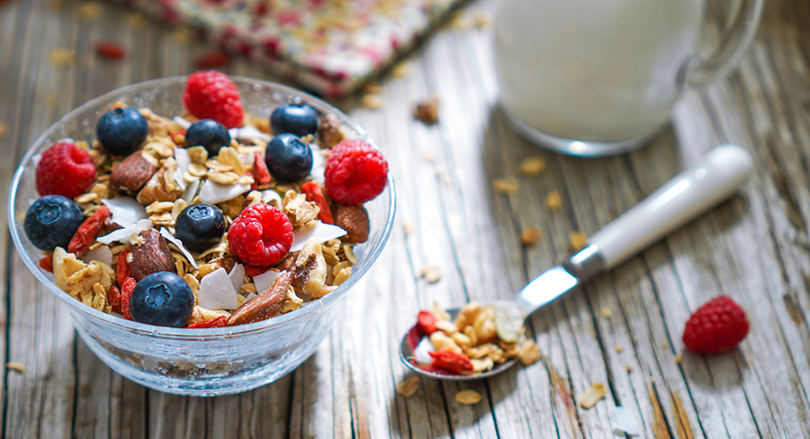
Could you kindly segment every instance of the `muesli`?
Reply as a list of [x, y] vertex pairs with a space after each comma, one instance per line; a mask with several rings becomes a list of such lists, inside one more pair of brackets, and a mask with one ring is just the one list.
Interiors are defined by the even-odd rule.
[[291, 103], [275, 107], [269, 121], [245, 113], [236, 87], [226, 75], [216, 72], [198, 72], [189, 77], [183, 99], [187, 112], [172, 118], [117, 103], [98, 120], [96, 141], [64, 139], [42, 152], [36, 169], [39, 197], [28, 210], [24, 222], [27, 237], [44, 253], [39, 266], [53, 272], [55, 284], [76, 299], [102, 312], [151, 325], [196, 328], [234, 326], [263, 320], [294, 310], [333, 291], [350, 277], [355, 264], [354, 245], [369, 239], [369, 217], [362, 204], [380, 195], [387, 183], [388, 165], [379, 151], [363, 140], [345, 139], [335, 116], [320, 114], [308, 105]]

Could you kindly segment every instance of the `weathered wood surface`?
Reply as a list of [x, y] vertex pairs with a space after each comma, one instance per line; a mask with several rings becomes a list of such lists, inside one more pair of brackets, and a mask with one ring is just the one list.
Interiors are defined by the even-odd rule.
[[[494, 109], [497, 97], [488, 29], [443, 29], [414, 54], [410, 74], [383, 82], [384, 107], [374, 110], [340, 103], [383, 147], [398, 183], [398, 224], [385, 253], [341, 308], [342, 317], [311, 359], [281, 381], [241, 395], [207, 399], [178, 397], [148, 390], [113, 373], [78, 340], [63, 309], [23, 266], [6, 233], [0, 234], [2, 277], [0, 281], [2, 426], [5, 437], [163, 437], [167, 438], [284, 437], [304, 438], [429, 437], [480, 438], [612, 437], [617, 406], [635, 416], [647, 438], [810, 437], [810, 245], [807, 233], [810, 208], [810, 5], [806, 0], [770, 0], [755, 44], [734, 75], [699, 94], [689, 93], [676, 107], [672, 126], [645, 148], [625, 156], [594, 160], [576, 159], [542, 151], [517, 138]], [[397, 360], [398, 341], [418, 309], [437, 301], [446, 306], [511, 297], [524, 283], [568, 255], [570, 232], [591, 234], [722, 141], [740, 144], [754, 155], [758, 169], [741, 194], [615, 269], [536, 313], [529, 324], [545, 359], [529, 368], [516, 368], [490, 380], [460, 385], [421, 380], [419, 392], [407, 399], [395, 394], [394, 386], [409, 375]], [[16, 163], [38, 134], [76, 105], [114, 88], [152, 78], [192, 72], [192, 60], [208, 47], [188, 40], [189, 34], [145, 22], [131, 12], [101, 4], [100, 16], [82, 13], [78, 1], [11, 0], [0, 5], [0, 123], [9, 128], [0, 145], [6, 156], [0, 163], [0, 187], [5, 191]], [[685, 353], [679, 336], [690, 311], [718, 293], [730, 294], [748, 310], [753, 329], [739, 350], [709, 359]], [[430, 128], [411, 120], [412, 103], [431, 94], [441, 96], [441, 123]], [[132, 50], [124, 62], [105, 62], [92, 55], [91, 43], [99, 39], [120, 41]], [[576, 399], [595, 382], [607, 383], [609, 395], [590, 410], [581, 410]], [[527, 179], [517, 173], [518, 162], [536, 154], [550, 164], [542, 177]], [[520, 182], [520, 191], [512, 196], [492, 191], [492, 179], [512, 176]], [[522, 248], [517, 236], [528, 226], [540, 227], [544, 237], [532, 248]], [[455, 392], [473, 388], [486, 397], [472, 408], [454, 402]], [[54, 48], [75, 51], [75, 62], [56, 67], [49, 58]], [[424, 265], [439, 265], [443, 278], [430, 285], [419, 274]], [[226, 71], [247, 76], [266, 76], [261, 70], [236, 61]], [[544, 196], [554, 189], [563, 195], [563, 209], [549, 210]], [[493, 1], [472, 4], [471, 10], [492, 10]], [[22, 372], [4, 367], [9, 362], [26, 366]], [[611, 309], [613, 318], [606, 318], [599, 309]]]

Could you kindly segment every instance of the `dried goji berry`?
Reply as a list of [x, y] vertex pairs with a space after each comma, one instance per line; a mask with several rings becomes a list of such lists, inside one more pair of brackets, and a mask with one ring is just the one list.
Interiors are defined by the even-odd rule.
[[103, 227], [105, 222], [110, 215], [109, 209], [105, 206], [103, 206], [91, 216], [85, 220], [76, 232], [68, 245], [67, 251], [74, 254], [80, 258], [88, 251], [90, 246], [94, 243], [98, 234]]
[[453, 375], [457, 375], [458, 373], [454, 371], [440, 367], [434, 364], [429, 364], [425, 365], [421, 364], [417, 364], [417, 366], [424, 370], [428, 372], [435, 373]]
[[265, 162], [264, 157], [262, 153], [258, 151], [254, 151], [254, 162], [253, 175], [255, 182], [259, 185], [264, 185], [269, 183], [272, 179]]
[[124, 281], [121, 287], [121, 312], [127, 320], [133, 320], [130, 311], [130, 298], [133, 291], [137, 283], [133, 278], [129, 277]]
[[407, 335], [407, 340], [410, 348], [412, 352], [414, 351], [420, 342], [422, 337], [419, 333], [417, 326], [415, 324], [409, 331]]
[[41, 258], [39, 262], [39, 266], [45, 270], [49, 272], [53, 272], [53, 261], [52, 256], [46, 256], [42, 258]]
[[129, 264], [127, 260], [127, 255], [131, 253], [131, 249], [126, 247], [118, 256], [117, 263], [116, 278], [118, 285], [123, 286], [124, 281], [129, 277], [131, 273]]
[[210, 69], [223, 66], [230, 62], [230, 55], [222, 50], [213, 50], [206, 52], [195, 59], [195, 64], [198, 69]]
[[179, 146], [183, 146], [185, 145], [185, 141], [184, 140], [186, 131], [184, 128], [183, 130], [175, 132], [170, 134], [171, 139]]
[[108, 302], [110, 303], [113, 312], [122, 313], [121, 304], [122, 306], [122, 300], [120, 291], [117, 286], [112, 286], [109, 291], [107, 295]]
[[96, 53], [101, 57], [110, 60], [119, 60], [123, 58], [126, 54], [125, 48], [120, 45], [116, 43], [105, 41], [96, 42], [95, 47]]
[[227, 324], [228, 318], [224, 316], [221, 316], [214, 319], [195, 323], [187, 326], [187, 328], [191, 329], [206, 328], [214, 328], [225, 327]]
[[250, 265], [245, 265], [245, 272], [252, 278], [256, 276], [258, 276], [266, 272], [271, 267], [261, 267]]
[[429, 311], [422, 310], [418, 313], [417, 322], [417, 326], [421, 334], [425, 335], [429, 335], [437, 330], [436, 325], [437, 319], [433, 313]]
[[462, 354], [447, 350], [442, 350], [434, 352], [428, 352], [433, 359], [435, 365], [458, 373], [470, 373], [474, 371], [474, 366], [469, 358]]
[[306, 194], [307, 201], [314, 202], [320, 209], [318, 218], [321, 222], [329, 224], [334, 224], [333, 218], [329, 207], [319, 185], [314, 182], [307, 182], [301, 186], [301, 191]]

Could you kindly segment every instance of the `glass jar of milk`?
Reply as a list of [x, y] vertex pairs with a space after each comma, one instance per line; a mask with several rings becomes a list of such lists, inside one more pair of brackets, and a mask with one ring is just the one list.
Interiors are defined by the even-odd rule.
[[510, 123], [520, 134], [538, 144], [572, 155], [599, 156], [627, 152], [642, 145], [662, 128], [669, 119], [671, 107], [686, 87], [700, 87], [725, 74], [736, 64], [751, 41], [758, 22], [764, 0], [741, 0], [738, 8], [733, 8], [726, 34], [720, 40], [724, 43], [709, 57], [704, 59], [696, 56], [704, 23], [704, 0], [502, 0], [495, 22], [496, 65], [500, 90], [500, 105]]

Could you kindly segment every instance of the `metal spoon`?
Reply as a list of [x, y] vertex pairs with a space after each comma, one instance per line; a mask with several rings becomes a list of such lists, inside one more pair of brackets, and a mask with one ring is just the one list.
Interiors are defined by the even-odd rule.
[[[747, 151], [736, 145], [720, 145], [703, 156], [698, 164], [684, 171], [588, 239], [586, 247], [575, 254], [562, 264], [546, 271], [526, 285], [518, 294], [515, 300], [504, 302], [525, 319], [535, 311], [598, 273], [609, 270], [710, 208], [729, 197], [745, 180], [753, 168], [753, 160]], [[449, 375], [423, 370], [411, 362], [413, 355], [406, 334], [401, 343], [400, 358], [405, 365], [416, 372], [433, 378], [460, 381], [485, 378], [498, 374], [516, 363], [517, 357], [497, 365], [489, 371], [467, 375]], [[447, 310], [454, 320], [460, 309]]]

